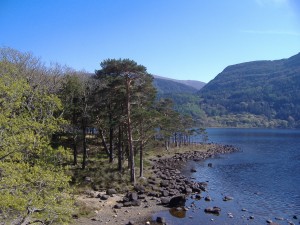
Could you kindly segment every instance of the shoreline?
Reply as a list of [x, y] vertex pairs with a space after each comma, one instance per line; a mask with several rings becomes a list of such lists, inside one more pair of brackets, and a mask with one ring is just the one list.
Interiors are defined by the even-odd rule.
[[238, 149], [230, 145], [207, 144], [208, 149], [191, 150], [183, 152], [167, 152], [167, 154], [159, 155], [149, 159], [152, 166], [150, 170], [151, 175], [147, 178], [139, 178], [134, 190], [124, 194], [119, 194], [114, 191], [109, 194], [109, 190], [102, 192], [91, 191], [82, 196], [80, 200], [89, 204], [95, 208], [93, 217], [87, 218], [73, 218], [76, 225], [86, 224], [87, 225], [94, 225], [105, 224], [109, 225], [142, 224], [156, 224], [156, 220], [160, 220], [164, 221], [164, 218], [156, 218], [152, 219], [153, 215], [159, 212], [170, 210], [172, 208], [180, 207], [183, 210], [187, 210], [184, 205], [186, 199], [191, 196], [201, 198], [200, 193], [206, 191], [207, 182], [196, 182], [189, 178], [181, 174], [181, 170], [186, 163], [191, 160], [196, 161], [201, 161], [215, 156], [221, 154], [226, 154], [238, 151]]

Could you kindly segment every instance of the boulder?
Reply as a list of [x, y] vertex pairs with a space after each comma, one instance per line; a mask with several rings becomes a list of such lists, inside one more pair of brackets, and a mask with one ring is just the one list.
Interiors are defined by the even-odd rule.
[[178, 195], [180, 196], [176, 196], [170, 199], [169, 206], [170, 207], [180, 207], [185, 205], [186, 199], [184, 195]]
[[112, 196], [110, 195], [117, 194], [117, 191], [116, 190], [112, 188], [113, 189], [108, 189], [106, 192], [106, 194]]
[[103, 195], [99, 198], [102, 200], [107, 200], [109, 197], [109, 195]]
[[162, 205], [166, 205], [169, 204], [170, 200], [170, 198], [166, 197], [162, 197], [160, 198], [161, 202]]

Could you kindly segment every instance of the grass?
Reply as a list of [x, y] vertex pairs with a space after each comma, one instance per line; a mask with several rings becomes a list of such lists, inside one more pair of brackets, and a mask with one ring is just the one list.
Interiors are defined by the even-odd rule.
[[[93, 141], [91, 145], [89, 145], [89, 157], [88, 157], [86, 169], [82, 170], [81, 168], [81, 164], [72, 167], [71, 169], [73, 180], [72, 184], [74, 185], [77, 193], [81, 193], [91, 189], [96, 190], [103, 191], [109, 188], [115, 188], [119, 192], [125, 192], [133, 188], [131, 182], [130, 184], [129, 170], [127, 165], [127, 161], [124, 160], [123, 165], [123, 171], [121, 174], [118, 170], [117, 157], [112, 164], [108, 162], [108, 158], [104, 150], [100, 149], [99, 146], [100, 144]], [[161, 157], [169, 157], [174, 155], [177, 153], [181, 153], [191, 151], [197, 151], [201, 150], [206, 151], [209, 145], [201, 144], [169, 148], [169, 150], [165, 150], [162, 146], [157, 145], [146, 150], [144, 154], [144, 177], [148, 177], [151, 176], [151, 171], [152, 163], [150, 159]], [[137, 154], [135, 158], [136, 172], [136, 178], [139, 174], [139, 155]], [[79, 155], [78, 158], [78, 162], [81, 162], [83, 156]]]

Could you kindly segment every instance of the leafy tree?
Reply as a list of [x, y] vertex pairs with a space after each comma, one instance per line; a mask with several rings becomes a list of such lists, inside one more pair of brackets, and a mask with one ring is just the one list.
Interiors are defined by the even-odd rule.
[[51, 224], [55, 222], [62, 223], [66, 223], [70, 217], [73, 207], [70, 188], [68, 183], [70, 178], [64, 174], [64, 170], [61, 165], [64, 159], [65, 150], [61, 148], [55, 149], [50, 145], [52, 134], [58, 131], [64, 122], [57, 112], [61, 109], [61, 104], [58, 98], [54, 95], [49, 93], [44, 90], [31, 86], [26, 78], [22, 70], [18, 65], [2, 59], [0, 62], [0, 197], [0, 220], [6, 222], [14, 224], [29, 224], [34, 223]]

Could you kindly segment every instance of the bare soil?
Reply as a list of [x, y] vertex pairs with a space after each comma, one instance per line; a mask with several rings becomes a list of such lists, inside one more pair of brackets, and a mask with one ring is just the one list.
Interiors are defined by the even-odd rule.
[[147, 197], [142, 202], [141, 206], [122, 207], [121, 209], [115, 209], [114, 207], [117, 203], [123, 199], [124, 195], [122, 194], [118, 194], [114, 195], [107, 200], [100, 200], [100, 198], [96, 197], [99, 194], [106, 194], [103, 192], [92, 192], [94, 193], [85, 194], [77, 196], [77, 200], [81, 205], [85, 205], [86, 209], [92, 210], [88, 216], [79, 216], [79, 218], [74, 218], [72, 224], [77, 225], [99, 225], [103, 224], [108, 225], [124, 225], [129, 223], [129, 221], [134, 222], [134, 224], [144, 224], [148, 221], [152, 224], [154, 224], [152, 220], [152, 215], [156, 212], [168, 209], [160, 205], [156, 205], [160, 202], [158, 199], [151, 197]]

